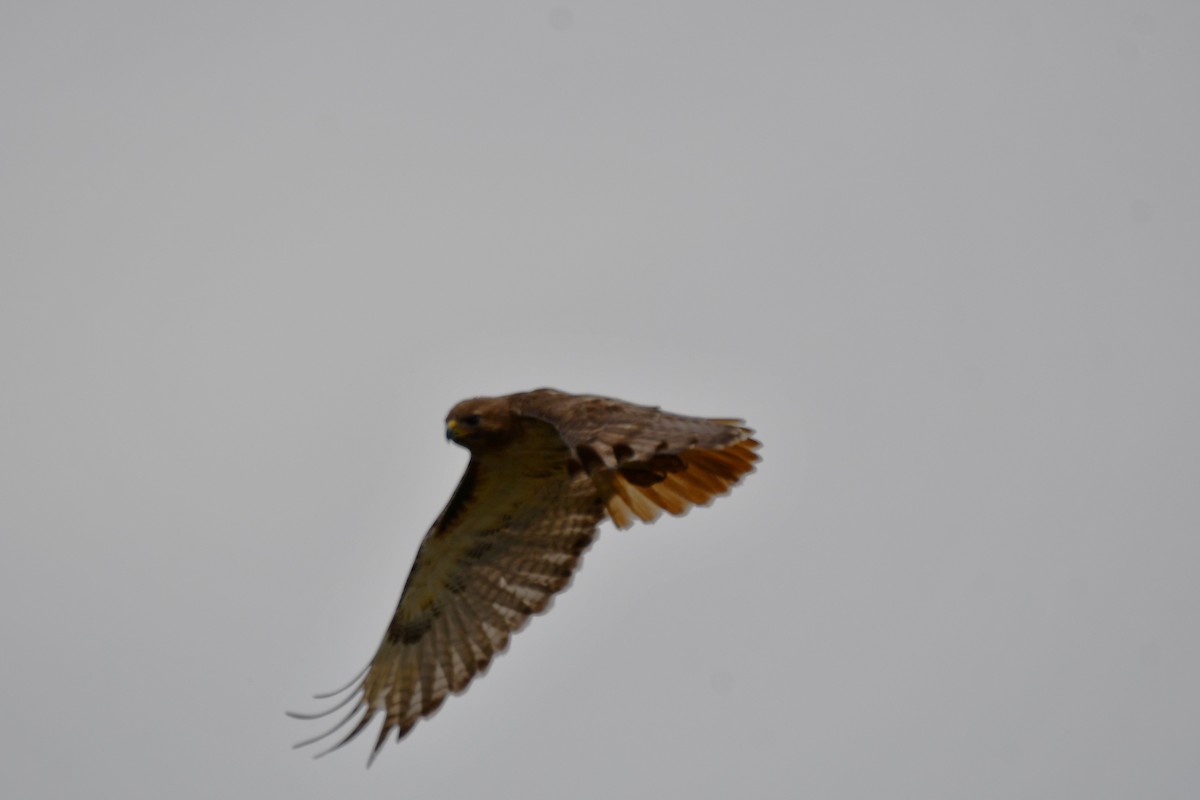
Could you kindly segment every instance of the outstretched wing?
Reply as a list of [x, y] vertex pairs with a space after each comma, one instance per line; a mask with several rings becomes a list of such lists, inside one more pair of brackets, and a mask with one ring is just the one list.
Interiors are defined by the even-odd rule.
[[628, 529], [636, 518], [650, 523], [664, 510], [677, 516], [695, 505], [707, 505], [716, 497], [725, 494], [754, 468], [760, 444], [740, 419], [711, 419], [669, 413], [656, 408], [598, 396], [572, 395], [546, 388], [511, 397], [520, 413], [553, 425], [570, 451], [573, 468], [590, 476], [616, 526]]
[[459, 693], [505, 649], [512, 634], [524, 625], [530, 615], [547, 610], [553, 596], [567, 587], [604, 514], [604, 507], [588, 477], [565, 469], [570, 454], [552, 426], [533, 423], [518, 442], [498, 452], [473, 457], [452, 499], [423, 541], [392, 620], [371, 664], [346, 698], [323, 715], [353, 703], [348, 713], [331, 731], [297, 746], [309, 744], [337, 732], [357, 715], [359, 719], [331, 751], [358, 735], [379, 712], [385, 716], [371, 757], [372, 761], [392, 729], [402, 739], [420, 720], [436, 711], [450, 693]]

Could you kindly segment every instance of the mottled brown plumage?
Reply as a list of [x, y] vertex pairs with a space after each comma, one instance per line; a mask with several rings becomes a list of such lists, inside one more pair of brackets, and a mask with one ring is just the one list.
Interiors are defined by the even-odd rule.
[[320, 740], [360, 717], [333, 750], [358, 735], [379, 712], [385, 717], [372, 753], [373, 759], [392, 730], [400, 740], [422, 718], [434, 713], [450, 693], [460, 692], [507, 646], [510, 636], [534, 614], [546, 610], [555, 594], [565, 589], [605, 516], [624, 529], [639, 519], [650, 523], [663, 511], [678, 515], [723, 495], [754, 469], [759, 444], [740, 420], [689, 417], [609, 398], [541, 389], [497, 398], [477, 398], [458, 403], [447, 416], [447, 437], [470, 450], [471, 460], [453, 496], [423, 540], [393, 618], [370, 665], [346, 689], [351, 693], [329, 711], [299, 718], [321, 717], [353, 703], [347, 715], [331, 730], [298, 746]]

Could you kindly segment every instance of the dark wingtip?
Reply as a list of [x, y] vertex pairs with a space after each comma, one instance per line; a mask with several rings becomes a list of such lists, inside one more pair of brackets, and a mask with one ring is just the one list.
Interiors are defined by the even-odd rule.
[[[317, 754], [314, 758], [320, 758], [342, 747], [358, 735], [370, 722], [375, 715], [374, 710], [368, 709], [357, 724], [341, 739], [331, 746]], [[307, 742], [312, 743], [333, 733], [341, 728], [362, 706], [355, 707], [348, 716], [332, 729], [318, 737]]]
[[329, 699], [338, 695], [348, 690], [361, 680], [370, 668], [371, 664], [369, 661], [351, 680], [341, 687], [335, 690], [325, 693], [314, 694], [313, 698], [318, 700]]
[[[322, 740], [338, 731], [349, 722], [358, 711], [363, 708], [364, 704], [360, 697], [359, 702], [339, 721], [333, 726], [324, 732], [318, 735], [294, 744], [292, 749], [297, 749], [308, 746]], [[369, 720], [371, 714], [368, 714], [363, 717]], [[340, 744], [330, 749], [336, 749]], [[356, 731], [362, 728], [360, 726]]]
[[285, 714], [291, 718], [303, 720], [312, 720], [324, 718], [334, 713], [345, 706], [357, 696], [357, 693], [351, 693], [339, 702], [329, 708], [322, 711], [308, 713], [291, 711], [285, 711]]

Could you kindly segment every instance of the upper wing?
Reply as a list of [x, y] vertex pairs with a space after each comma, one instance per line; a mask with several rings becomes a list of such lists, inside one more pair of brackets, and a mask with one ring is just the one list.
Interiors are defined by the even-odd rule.
[[737, 419], [711, 419], [668, 413], [654, 407], [638, 405], [606, 397], [566, 394], [549, 388], [512, 396], [519, 413], [552, 424], [572, 453], [572, 463], [591, 478], [616, 526], [623, 528], [631, 526], [635, 517], [650, 522], [664, 510], [678, 516], [694, 505], [705, 505], [727, 492], [754, 468], [760, 443], [753, 438], [753, 431]]
[[361, 712], [361, 719], [332, 749], [341, 746], [362, 731], [378, 712], [386, 715], [371, 757], [377, 753], [391, 729], [401, 738], [422, 718], [433, 713], [451, 692], [460, 692], [506, 647], [510, 637], [533, 614], [546, 610], [554, 595], [565, 588], [596, 531], [605, 510], [590, 480], [563, 468], [569, 453], [551, 426], [536, 424], [517, 445], [487, 456], [473, 458], [451, 501], [423, 540], [395, 613], [377, 653], [353, 692], [327, 714], [358, 698], [348, 714], [333, 729], [298, 746], [314, 742], [337, 731]]

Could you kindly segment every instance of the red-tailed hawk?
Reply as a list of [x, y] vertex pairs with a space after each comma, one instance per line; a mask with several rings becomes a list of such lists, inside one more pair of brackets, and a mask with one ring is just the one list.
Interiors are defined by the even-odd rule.
[[347, 715], [331, 730], [296, 746], [305, 746], [333, 734], [359, 715], [358, 721], [329, 752], [358, 735], [378, 712], [386, 715], [371, 756], [372, 761], [392, 729], [402, 739], [420, 719], [433, 713], [450, 693], [459, 693], [507, 646], [510, 637], [531, 615], [546, 610], [555, 594], [566, 588], [605, 516], [620, 528], [629, 528], [636, 518], [650, 523], [664, 510], [676, 516], [726, 493], [754, 468], [759, 444], [740, 420], [683, 416], [614, 399], [541, 389], [502, 397], [469, 399], [453, 407], [446, 420], [446, 437], [471, 451], [467, 469], [449, 502], [422, 541], [393, 618], [371, 663], [344, 689], [317, 698], [326, 699], [352, 689], [347, 697], [325, 713], [292, 715], [306, 720], [328, 715], [354, 702]]

